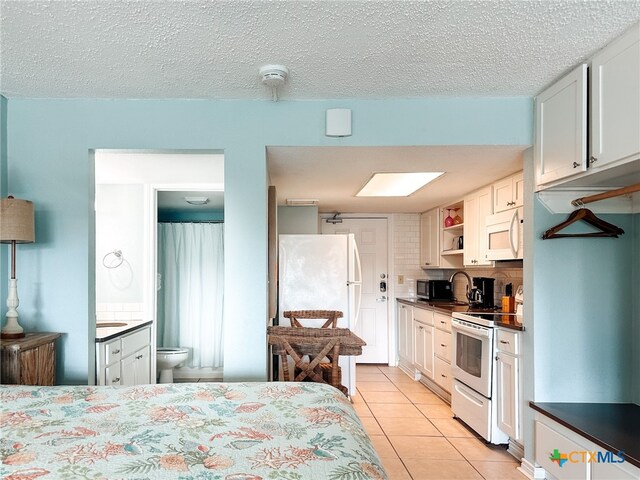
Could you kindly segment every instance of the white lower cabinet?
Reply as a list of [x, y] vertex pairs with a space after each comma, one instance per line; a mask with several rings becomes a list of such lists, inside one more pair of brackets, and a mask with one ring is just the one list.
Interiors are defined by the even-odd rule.
[[414, 366], [427, 378], [434, 380], [434, 327], [418, 321], [414, 318]]
[[498, 427], [511, 438], [520, 442], [522, 438], [520, 425], [521, 421], [520, 401], [521, 397], [520, 365], [520, 333], [501, 329], [497, 329], [497, 359], [496, 363]]
[[101, 385], [134, 385], [151, 383], [151, 328], [147, 326], [130, 333], [126, 333], [107, 342], [97, 342], [96, 347], [96, 384]]
[[434, 339], [435, 349], [434, 380], [441, 388], [450, 393], [452, 388], [451, 365], [452, 338], [451, 329], [451, 316], [434, 312], [435, 337]]
[[412, 339], [413, 335], [412, 327], [413, 307], [398, 302], [397, 314], [398, 318], [398, 354], [400, 364], [406, 367], [410, 367], [413, 362], [413, 343]]
[[436, 355], [434, 363], [434, 378], [435, 382], [448, 392], [451, 392], [452, 382], [451, 372], [451, 368], [450, 363], [437, 356]]
[[[544, 415], [536, 412], [534, 427], [534, 452], [535, 462], [543, 468], [546, 474], [545, 479], [553, 480], [640, 480], [640, 469], [627, 462], [616, 463], [620, 460], [615, 453], [607, 451], [586, 438], [558, 423]], [[608, 456], [615, 461], [592, 461], [589, 454], [595, 452]]]

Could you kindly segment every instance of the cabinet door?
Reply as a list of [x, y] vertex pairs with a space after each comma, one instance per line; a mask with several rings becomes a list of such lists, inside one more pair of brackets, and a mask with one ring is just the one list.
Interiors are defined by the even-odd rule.
[[628, 32], [594, 56], [591, 65], [591, 93], [590, 168], [597, 169], [619, 160], [640, 158], [640, 23]]
[[403, 304], [399, 304], [398, 311], [398, 354], [400, 358], [410, 363], [413, 361], [411, 350], [411, 341], [413, 333], [411, 324], [412, 314], [412, 307]]
[[135, 368], [135, 385], [147, 384], [151, 383], [150, 380], [150, 346], [146, 346], [134, 354], [135, 360], [134, 368]]
[[492, 186], [488, 186], [464, 198], [464, 210], [465, 214], [464, 231], [464, 250], [463, 252], [464, 264], [470, 266], [489, 265], [493, 265], [492, 261], [486, 259], [487, 243], [485, 236], [485, 220], [487, 216], [493, 213], [493, 203]]
[[421, 236], [420, 252], [421, 256], [421, 265], [423, 268], [438, 267], [440, 263], [439, 261], [440, 257], [439, 232], [440, 225], [439, 214], [439, 209], [437, 208], [421, 214], [421, 228], [420, 232]]
[[463, 260], [464, 266], [473, 266], [477, 263], [478, 251], [478, 197], [474, 195], [473, 196], [469, 196], [464, 199], [464, 210], [465, 214], [464, 231], [464, 239]]
[[122, 385], [121, 372], [121, 366], [120, 361], [104, 369], [105, 373], [105, 385]]
[[494, 210], [496, 213], [513, 208], [513, 180], [511, 176], [493, 184], [494, 200]]
[[519, 384], [518, 377], [519, 361], [517, 357], [503, 353], [499, 353], [496, 361], [498, 387], [497, 388], [497, 401], [498, 427], [510, 437], [517, 440], [520, 439], [519, 428]]
[[534, 149], [534, 158], [536, 170], [536, 180], [537, 190], [543, 189], [545, 185], [577, 174], [586, 171], [587, 167], [586, 137], [587, 133], [587, 65], [583, 64], [540, 94], [536, 99], [536, 125]]
[[414, 322], [414, 365], [423, 375], [430, 379], [434, 379], [434, 349], [433, 345], [434, 341], [434, 330], [432, 326], [425, 325], [418, 322]]
[[524, 202], [524, 173], [520, 172], [512, 177], [512, 199], [513, 203], [512, 208], [523, 206]]
[[121, 371], [121, 379], [120, 384], [128, 386], [132, 385], [136, 385], [136, 368], [135, 370], [136, 357], [135, 352], [123, 358], [120, 363]]

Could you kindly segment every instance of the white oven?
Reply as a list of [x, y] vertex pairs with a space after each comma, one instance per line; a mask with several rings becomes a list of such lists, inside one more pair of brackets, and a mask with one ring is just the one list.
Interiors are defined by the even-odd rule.
[[453, 347], [451, 371], [452, 376], [486, 397], [491, 398], [491, 385], [493, 357], [493, 343], [494, 329], [457, 318], [452, 318], [452, 343]]
[[495, 397], [496, 391], [491, 387], [496, 383], [495, 352], [494, 335], [495, 331], [494, 314], [474, 314], [454, 312], [452, 320], [452, 362], [451, 371], [453, 379], [451, 398], [451, 408], [454, 415], [465, 423], [489, 442], [496, 444], [507, 444], [509, 437], [497, 426], [497, 402]]
[[485, 240], [487, 247], [486, 259], [491, 260], [504, 260], [523, 259], [523, 207], [518, 207], [513, 209], [497, 213], [486, 217], [485, 226]]

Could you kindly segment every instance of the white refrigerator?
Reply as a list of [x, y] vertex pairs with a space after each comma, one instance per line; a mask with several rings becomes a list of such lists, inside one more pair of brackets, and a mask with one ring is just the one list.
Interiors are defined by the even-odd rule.
[[[362, 286], [362, 276], [360, 260], [354, 234], [316, 235], [307, 235], [279, 235], [279, 325], [289, 326], [289, 320], [282, 316], [282, 312], [292, 310], [338, 310], [343, 312], [343, 318], [339, 319], [337, 326], [355, 331], [360, 307]], [[339, 361], [342, 372], [342, 384], [347, 387], [351, 396], [355, 395], [355, 368], [355, 356], [342, 356]]]

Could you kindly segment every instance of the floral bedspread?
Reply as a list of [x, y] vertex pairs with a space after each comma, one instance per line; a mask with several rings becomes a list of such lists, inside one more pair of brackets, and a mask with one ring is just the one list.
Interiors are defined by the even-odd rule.
[[63, 386], [47, 387], [0, 386], [0, 476], [5, 479], [216, 479], [225, 480], [294, 479], [331, 480], [387, 479], [381, 463], [357, 415], [344, 395], [335, 388], [322, 384], [277, 382], [273, 383], [198, 383], [112, 387]]

